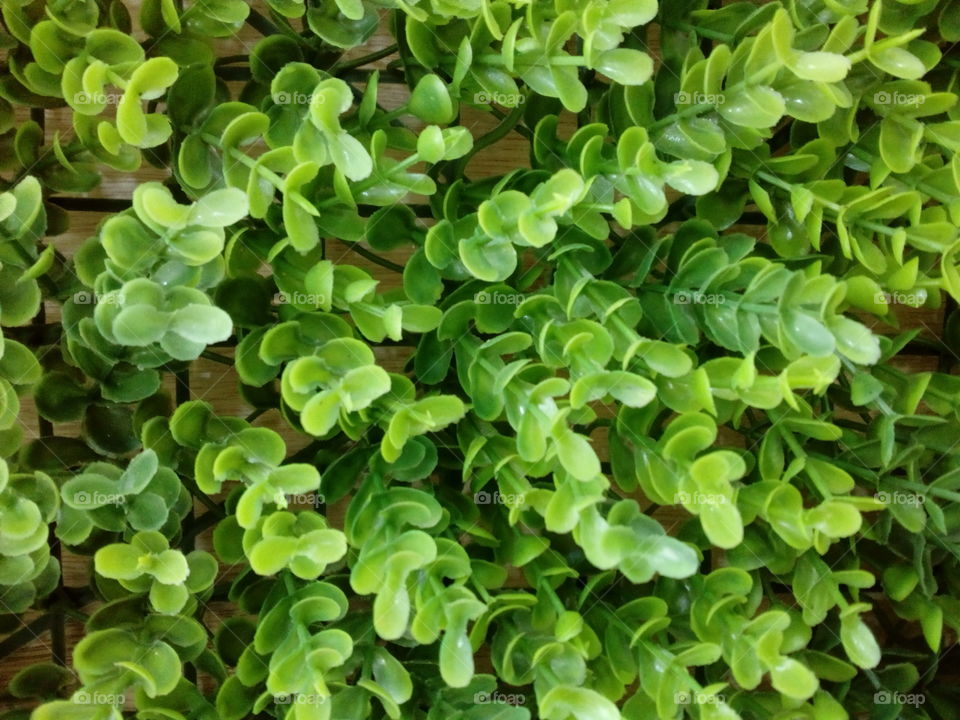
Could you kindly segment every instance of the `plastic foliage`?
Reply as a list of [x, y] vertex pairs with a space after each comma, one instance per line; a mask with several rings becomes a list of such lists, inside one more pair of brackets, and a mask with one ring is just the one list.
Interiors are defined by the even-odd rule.
[[[234, 0], [0, 0], [0, 326], [0, 643], [6, 653], [34, 630], [53, 628], [52, 661], [20, 668], [10, 683], [11, 720], [191, 719], [698, 720], [953, 718], [960, 703], [948, 655], [960, 629], [960, 382], [955, 375], [960, 330], [960, 107], [957, 98], [960, 4], [895, 0], [735, 2], [624, 0]], [[192, 363], [216, 361], [253, 414], [236, 418], [204, 400]], [[113, 176], [153, 169], [124, 205], [76, 198]], [[106, 213], [77, 249], [62, 241], [82, 203]], [[86, 557], [87, 586], [65, 586], [60, 563]], [[28, 408], [38, 410], [40, 438], [23, 433]], [[68, 661], [63, 623], [80, 632]]]

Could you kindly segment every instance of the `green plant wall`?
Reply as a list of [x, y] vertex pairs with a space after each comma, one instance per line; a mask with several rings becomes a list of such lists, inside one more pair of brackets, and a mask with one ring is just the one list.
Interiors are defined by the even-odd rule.
[[[444, 720], [826, 720], [960, 717], [954, 648], [960, 628], [960, 378], [952, 374], [960, 347], [960, 105], [960, 2], [951, 0], [790, 0], [722, 3], [696, 0], [438, 0], [142, 0], [0, 0], [0, 325], [0, 644], [4, 656], [38, 632], [52, 630], [53, 661], [19, 669], [7, 690], [8, 720], [358, 720], [365, 718]], [[209, 404], [190, 364], [201, 357], [223, 364], [252, 416], [229, 417]], [[161, 169], [118, 203], [82, 197], [102, 182]], [[62, 239], [83, 209], [111, 211], [74, 253]], [[59, 568], [63, 551], [91, 557], [87, 586], [64, 585]], [[278, 411], [301, 450], [255, 420]], [[946, 319], [943, 327], [902, 330], [917, 310]], [[66, 621], [84, 629], [68, 658], [62, 633]], [[40, 414], [40, 440], [23, 434], [31, 403]], [[475, 157], [497, 157], [499, 176], [478, 174]], [[402, 350], [401, 369], [383, 359]]]

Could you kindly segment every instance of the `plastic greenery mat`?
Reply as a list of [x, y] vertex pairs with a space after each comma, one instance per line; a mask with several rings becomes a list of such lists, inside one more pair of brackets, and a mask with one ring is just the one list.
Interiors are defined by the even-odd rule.
[[[768, 3], [634, 0], [272, 0], [256, 7], [234, 0], [2, 0], [0, 268], [0, 620], [2, 657], [48, 630], [52, 661], [20, 668], [7, 689], [8, 719], [527, 720], [953, 718], [960, 716], [954, 647], [960, 626], [959, 379], [952, 374], [960, 327], [950, 308], [960, 295], [959, 3], [955, 0], [786, 0]], [[189, 373], [198, 357], [218, 362], [248, 418], [225, 415], [203, 399], [213, 388]], [[112, 179], [158, 168], [125, 199], [82, 199], [108, 173]], [[79, 248], [62, 236], [84, 211], [107, 213]], [[90, 555], [88, 585], [62, 583], [60, 558]], [[266, 412], [287, 424], [299, 450], [254, 420]], [[33, 404], [41, 438], [23, 432]]]

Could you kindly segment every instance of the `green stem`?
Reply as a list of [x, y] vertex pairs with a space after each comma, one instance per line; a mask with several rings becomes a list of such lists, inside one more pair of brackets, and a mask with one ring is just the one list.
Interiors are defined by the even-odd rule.
[[[879, 223], [852, 218], [849, 222], [854, 225], [891, 237], [897, 234], [897, 229]], [[766, 171], [758, 171], [756, 175], [767, 182], [787, 192], [792, 192], [797, 186]], [[814, 201], [826, 210], [830, 211], [837, 220], [844, 210], [843, 206], [813, 193]]]
[[716, 109], [716, 105], [711, 103], [700, 103], [688, 107], [681, 111], [675, 112], [662, 118], [647, 126], [647, 130], [651, 133], [670, 125], [678, 120], [693, 116], [697, 116], [703, 112]]
[[[224, 149], [216, 136], [208, 133], [204, 133], [200, 135], [204, 141], [221, 149], [221, 151], [228, 152], [233, 159], [243, 164], [252, 171], [256, 172], [262, 177], [273, 185], [278, 190], [283, 194], [285, 187], [285, 182], [281, 177], [269, 169], [258, 164], [256, 160], [237, 148]], [[316, 215], [316, 208], [298, 193], [291, 195], [292, 200], [311, 215]]]
[[651, 292], [678, 297], [684, 297], [686, 292], [693, 298], [705, 295], [712, 295], [723, 296], [725, 303], [728, 299], [732, 304], [736, 304], [737, 308], [750, 312], [762, 314], [780, 314], [776, 306], [738, 301], [739, 295], [733, 292], [719, 291], [706, 293], [696, 290], [688, 290], [680, 291], [663, 285], [645, 284], [638, 287], [638, 291]]
[[923, 495], [931, 495], [940, 499], [956, 503], [960, 502], [960, 492], [951, 491], [933, 486], [929, 486], [922, 483], [896, 478], [887, 478], [887, 481], [893, 486], [904, 489], [911, 490]]
[[[954, 198], [946, 194], [941, 192], [936, 188], [923, 181], [921, 181], [911, 186], [915, 189], [928, 195], [932, 198], [942, 203], [949, 204], [953, 202]], [[876, 160], [876, 156], [859, 146], [854, 145], [849, 149], [849, 153], [867, 163], [872, 165]], [[902, 176], [897, 179], [904, 181]]]
[[788, 445], [796, 458], [803, 458], [807, 456], [806, 452], [796, 439], [791, 431], [785, 428], [780, 428], [777, 431]]
[[923, 35], [926, 30], [922, 28], [917, 28], [905, 33], [885, 38], [874, 42], [870, 48], [863, 48], [847, 56], [852, 65], [867, 59], [870, 53], [874, 52], [875, 48], [883, 49], [902, 46]]
[[121, 89], [125, 90], [127, 86], [127, 80], [112, 70], [107, 70], [107, 76], [112, 84]]
[[503, 118], [494, 129], [477, 139], [469, 153], [461, 158], [454, 164], [455, 171], [458, 177], [474, 155], [497, 142], [507, 135], [522, 119], [524, 108], [524, 103], [520, 103]]
[[199, 489], [194, 480], [180, 473], [181, 481], [193, 497], [200, 501], [206, 507], [212, 512], [217, 514], [221, 519], [224, 515], [223, 508], [216, 503], [212, 499]]
[[382, 267], [401, 274], [404, 272], [404, 267], [372, 252], [359, 243], [354, 243], [344, 242], [350, 249], [359, 255]]
[[[556, 55], [548, 58], [549, 65], [564, 66], [576, 66], [587, 65], [587, 59], [581, 55]], [[475, 60], [488, 65], [502, 66], [506, 65], [506, 61], [501, 54], [490, 53], [478, 56]]]
[[[650, 133], [667, 126], [679, 119], [698, 115], [702, 112], [717, 109], [716, 103], [700, 103], [689, 107], [660, 119], [646, 128]], [[761, 84], [767, 82], [770, 76], [775, 75], [780, 69], [779, 64], [773, 63], [771, 65], [747, 77], [730, 87], [724, 89], [724, 95], [734, 94], [741, 89]]]
[[[367, 178], [355, 184], [353, 188], [354, 192], [362, 192], [374, 186], [388, 177], [380, 174], [375, 171]], [[421, 161], [418, 152], [413, 154], [395, 164], [390, 170], [389, 174], [400, 173]], [[335, 197], [331, 197], [321, 202], [317, 207], [326, 207], [340, 203], [339, 199]]]
[[36, 260], [36, 257], [31, 257], [28, 251], [22, 246], [18, 240], [15, 239], [7, 244], [13, 247], [16, 253], [25, 264], [22, 269], [26, 269], [32, 266]]
[[735, 36], [732, 34], [701, 27], [690, 23], [677, 21], [663, 24], [665, 29], [672, 29], [685, 32], [692, 32], [702, 37], [723, 42], [728, 42], [734, 40]]
[[234, 364], [234, 360], [224, 355], [207, 350], [205, 350], [201, 353], [201, 357], [232, 367]]
[[408, 113], [408, 106], [404, 104], [377, 117], [375, 127], [385, 127], [391, 124], [390, 123]]
[[86, 623], [89, 618], [87, 614], [75, 609], [67, 607], [63, 607], [63, 615], [77, 621], [82, 623]]
[[[694, 115], [698, 115], [702, 112], [716, 109], [716, 105], [711, 103], [705, 103], [691, 106], [660, 119], [647, 127], [648, 132], [653, 132], [669, 125], [679, 119]], [[743, 88], [767, 82], [768, 76], [775, 75], [781, 68], [780, 64], [773, 63], [730, 87], [724, 89], [724, 94], [731, 94]], [[910, 38], [905, 40], [906, 36], [898, 36], [874, 44], [879, 47], [883, 43], [890, 44], [902, 44], [922, 34], [923, 30], [916, 30], [907, 34]], [[847, 57], [852, 66], [867, 58], [868, 51], [862, 50]], [[705, 37], [712, 37], [704, 33], [699, 33]], [[695, 26], [690, 26], [692, 30]]]
[[398, 51], [398, 44], [394, 43], [378, 51], [372, 52], [364, 56], [347, 61], [334, 64], [329, 70], [330, 74], [334, 74], [345, 71], [355, 69], [388, 56]]

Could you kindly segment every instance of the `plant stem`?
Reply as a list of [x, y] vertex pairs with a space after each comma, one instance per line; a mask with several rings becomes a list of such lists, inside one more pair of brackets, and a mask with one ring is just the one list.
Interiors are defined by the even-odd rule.
[[[849, 221], [854, 225], [865, 228], [886, 236], [891, 237], [897, 234], [898, 229], [870, 221], [865, 221], [854, 218]], [[782, 179], [766, 171], [758, 171], [756, 175], [772, 185], [791, 193], [798, 186]], [[814, 194], [814, 201], [829, 211], [835, 216], [835, 220], [839, 218], [845, 210], [844, 206]], [[900, 228], [906, 231], [906, 228]]]
[[232, 367], [234, 364], [234, 360], [227, 356], [209, 350], [205, 350], [201, 353], [201, 357], [214, 361], [221, 364], [227, 365]]
[[[282, 193], [285, 187], [284, 181], [279, 175], [257, 163], [257, 161], [238, 149], [230, 147], [228, 151], [231, 157], [258, 174], [273, 185], [278, 190]], [[299, 194], [291, 194], [291, 199], [308, 213], [316, 216], [316, 208]], [[208, 143], [226, 151], [220, 144], [219, 138], [209, 133], [204, 133], [200, 136]]]
[[402, 274], [404, 271], [404, 267], [374, 253], [363, 246], [359, 243], [351, 243], [343, 241], [352, 251], [376, 264], [393, 271]]
[[225, 516], [222, 507], [209, 497], [207, 494], [200, 490], [195, 481], [191, 478], [182, 474], [179, 474], [181, 481], [193, 497], [200, 501], [209, 511], [218, 515], [221, 519]]
[[451, 165], [455, 174], [460, 175], [473, 156], [484, 149], [499, 141], [515, 128], [522, 118], [524, 107], [522, 103], [518, 103], [498, 124], [494, 129], [477, 139], [469, 153], [464, 156]]
[[728, 43], [736, 38], [733, 34], [701, 27], [690, 23], [679, 21], [672, 21], [664, 24], [664, 29], [671, 29], [683, 32], [692, 32], [702, 37]]
[[398, 44], [394, 43], [378, 51], [372, 52], [364, 56], [347, 61], [334, 64], [329, 70], [330, 74], [351, 70], [358, 68], [398, 52]]
[[[548, 64], [556, 66], [582, 66], [587, 64], [586, 58], [581, 55], [556, 55], [548, 58]], [[475, 60], [488, 65], [502, 66], [506, 65], [506, 61], [499, 53], [490, 53], [478, 56]]]

